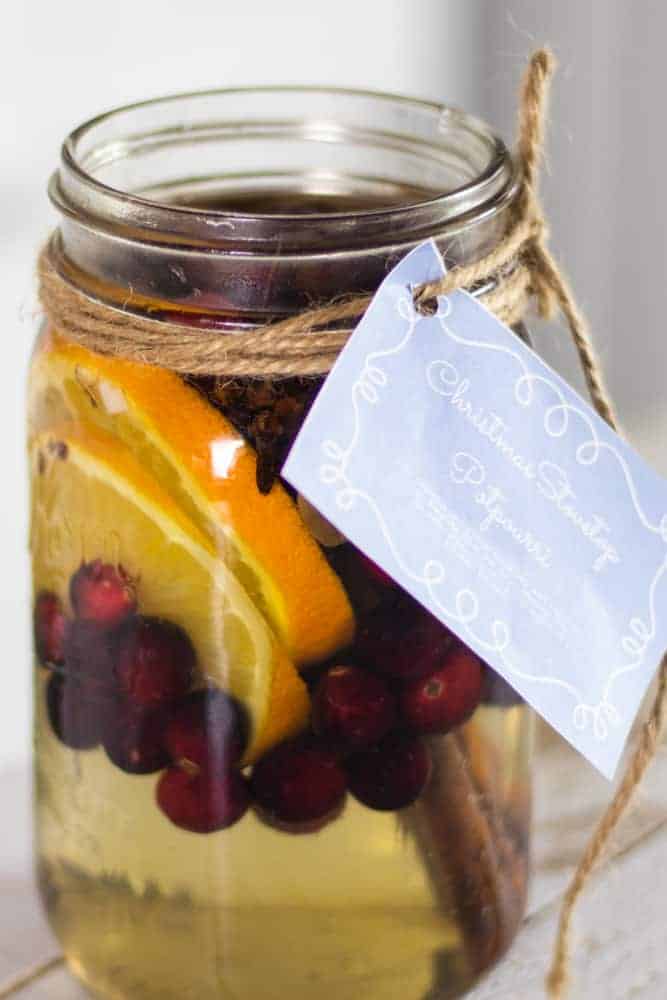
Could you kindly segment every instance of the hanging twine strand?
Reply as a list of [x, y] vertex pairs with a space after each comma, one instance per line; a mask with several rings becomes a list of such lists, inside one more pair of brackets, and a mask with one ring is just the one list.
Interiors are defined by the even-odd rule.
[[[548, 993], [552, 1000], [560, 1000], [566, 995], [569, 979], [572, 923], [575, 907], [587, 882], [603, 856], [612, 833], [630, 805], [648, 767], [656, 755], [664, 728], [667, 709], [667, 655], [661, 663], [657, 688], [653, 704], [622, 778], [612, 800], [596, 825], [567, 889], [562, 903], [552, 961], [546, 983]], [[619, 427], [590, 338], [587, 325], [568, 283], [545, 244], [546, 228], [533, 243], [533, 250], [538, 259], [537, 268], [547, 296], [540, 303], [541, 311], [549, 313], [552, 307], [551, 296], [565, 319], [577, 351], [592, 401], [597, 412], [617, 432]], [[545, 92], [555, 68], [555, 60], [550, 52], [544, 50], [534, 55], [524, 81], [520, 113], [519, 150], [525, 172], [524, 195], [532, 203], [535, 216], [541, 218], [537, 196], [536, 175], [543, 144], [544, 123], [546, 118]]]
[[[330, 369], [358, 320], [372, 300], [371, 294], [340, 300], [257, 329], [223, 333], [147, 318], [96, 300], [71, 284], [58, 268], [58, 238], [56, 234], [42, 253], [39, 261], [40, 297], [50, 321], [72, 340], [100, 353], [167, 367], [181, 374], [271, 377], [324, 374]], [[523, 79], [520, 98], [517, 156], [522, 181], [511, 225], [502, 241], [489, 254], [474, 262], [452, 268], [443, 278], [418, 290], [416, 301], [423, 304], [434, 297], [491, 283], [492, 289], [479, 299], [507, 324], [518, 321], [533, 298], [542, 317], [549, 318], [559, 310], [569, 328], [596, 412], [614, 429], [619, 428], [584, 319], [570, 287], [546, 245], [548, 231], [538, 197], [538, 172], [542, 161], [549, 85], [555, 69], [554, 55], [546, 48], [533, 54]], [[551, 966], [546, 985], [551, 1000], [563, 1000], [568, 981], [572, 917], [579, 898], [658, 749], [667, 713], [667, 655], [662, 661], [655, 699], [618, 789], [594, 831], [564, 896]]]
[[637, 745], [627, 765], [621, 781], [611, 802], [598, 822], [569, 884], [562, 903], [556, 940], [547, 981], [548, 994], [554, 1000], [561, 1000], [566, 994], [569, 981], [572, 918], [578, 900], [588, 880], [604, 853], [611, 835], [629, 806], [642, 781], [644, 774], [658, 751], [665, 726], [665, 718], [667, 711], [667, 655], [661, 662], [655, 698], [647, 721], [643, 724]]

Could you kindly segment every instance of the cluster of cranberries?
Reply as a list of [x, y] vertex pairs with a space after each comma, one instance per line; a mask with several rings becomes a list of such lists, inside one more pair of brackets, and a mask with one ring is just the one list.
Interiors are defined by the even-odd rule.
[[72, 749], [85, 750], [102, 745], [112, 763], [129, 774], [146, 774], [163, 771], [156, 788], [159, 807], [177, 825], [192, 832], [209, 832], [230, 826], [246, 812], [250, 800], [247, 782], [236, 766], [244, 749], [244, 721], [239, 707], [223, 692], [214, 688], [192, 691], [196, 658], [192, 645], [184, 630], [170, 621], [138, 614], [135, 586], [121, 568], [95, 560], [82, 565], [70, 580], [70, 602], [75, 618], [68, 619], [58, 596], [44, 591], [37, 596], [34, 613], [35, 648], [40, 662], [51, 671], [46, 691], [48, 718], [57, 737]]
[[196, 655], [185, 632], [171, 622], [139, 615], [134, 585], [121, 569], [97, 560], [83, 564], [70, 581], [70, 600], [75, 618], [68, 620], [56, 595], [41, 592], [35, 606], [35, 641], [39, 661], [53, 670], [47, 688], [48, 713], [54, 732], [67, 746], [82, 750], [102, 745], [111, 761], [126, 773], [141, 774], [163, 771], [157, 786], [157, 804], [173, 823], [192, 832], [207, 833], [230, 826], [242, 817], [252, 801], [262, 820], [290, 832], [315, 831], [340, 813], [348, 791], [360, 802], [375, 810], [403, 809], [417, 799], [431, 775], [431, 758], [425, 735], [446, 733], [469, 718], [484, 695], [485, 669], [476, 656], [455, 640], [449, 631], [400, 590], [377, 566], [363, 559], [364, 570], [381, 599], [373, 611], [363, 616], [356, 643], [342, 664], [329, 665], [312, 678], [312, 725], [310, 731], [265, 753], [247, 777], [238, 766], [244, 749], [244, 719], [240, 708], [223, 692], [214, 688], [192, 691]]
[[382, 570], [362, 557], [365, 572], [382, 598], [377, 608], [365, 616], [347, 665], [332, 665], [312, 683], [312, 733], [272, 750], [256, 765], [251, 780], [256, 806], [270, 821], [289, 829], [313, 829], [339, 814], [348, 789], [358, 801], [375, 810], [392, 811], [407, 807], [419, 797], [431, 774], [431, 758], [425, 736], [445, 733], [464, 722], [478, 706], [483, 693], [484, 669], [480, 661], [439, 622], [403, 593]]

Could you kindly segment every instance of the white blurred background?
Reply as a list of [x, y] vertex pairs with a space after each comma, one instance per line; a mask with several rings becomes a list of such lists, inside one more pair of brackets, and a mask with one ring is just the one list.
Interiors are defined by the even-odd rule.
[[[596, 343], [625, 427], [643, 454], [667, 475], [662, 443], [666, 425], [664, 374], [667, 369], [667, 342], [663, 336], [666, 299], [667, 186], [664, 177], [664, 121], [666, 7], [655, 0], [371, 0], [282, 0], [243, 0], [191, 0], [185, 5], [156, 0], [116, 0], [108, 5], [81, 0], [22, 0], [4, 5], [2, 19], [0, 179], [0, 300], [5, 304], [0, 371], [0, 454], [6, 466], [0, 489], [0, 672], [0, 766], [22, 765], [29, 752], [29, 608], [26, 542], [27, 531], [23, 425], [24, 384], [29, 348], [37, 320], [32, 274], [35, 252], [55, 220], [44, 193], [63, 136], [83, 119], [116, 104], [179, 90], [250, 83], [323, 83], [384, 89], [455, 103], [481, 115], [512, 139], [517, 82], [530, 49], [546, 41], [553, 45], [562, 65], [555, 87], [544, 195], [552, 223], [553, 243], [593, 324]], [[567, 375], [573, 367], [563, 332], [553, 328], [539, 333], [538, 348]]]

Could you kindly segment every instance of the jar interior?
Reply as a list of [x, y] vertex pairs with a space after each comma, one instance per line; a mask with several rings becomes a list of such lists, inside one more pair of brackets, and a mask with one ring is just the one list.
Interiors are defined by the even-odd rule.
[[66, 144], [73, 159], [98, 182], [116, 190], [176, 203], [182, 183], [206, 191], [208, 185], [257, 183], [281, 190], [313, 185], [326, 191], [342, 179], [347, 189], [374, 183], [412, 187], [416, 176], [421, 179], [410, 200], [449, 193], [481, 177], [501, 152], [497, 140], [482, 123], [454, 108], [383, 95], [352, 91], [291, 88], [259, 88], [179, 96], [123, 109], [101, 117], [75, 131]]
[[320, 215], [345, 214], [410, 204], [418, 200], [422, 201], [435, 196], [436, 192], [421, 188], [415, 185], [393, 183], [388, 181], [369, 182], [365, 179], [345, 177], [332, 177], [312, 177], [292, 178], [290, 185], [280, 186], [273, 177], [265, 186], [249, 180], [248, 184], [238, 187], [228, 185], [205, 191], [195, 189], [189, 192], [181, 185], [171, 204], [206, 212], [231, 212], [235, 214], [290, 215]]

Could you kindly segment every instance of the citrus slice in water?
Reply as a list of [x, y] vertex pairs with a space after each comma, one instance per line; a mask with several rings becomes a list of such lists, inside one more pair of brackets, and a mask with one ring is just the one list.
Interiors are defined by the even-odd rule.
[[99, 559], [122, 567], [136, 585], [140, 613], [170, 620], [185, 629], [196, 651], [200, 674], [234, 695], [246, 709], [251, 729], [245, 762], [255, 760], [264, 750], [299, 731], [308, 722], [309, 700], [304, 683], [267, 624], [233, 573], [217, 556], [213, 545], [141, 466], [124, 445], [104, 433], [66, 424], [34, 436], [31, 447], [32, 502], [31, 539], [35, 591], [52, 591], [68, 606], [70, 577], [84, 561]]
[[354, 629], [354, 613], [341, 583], [310, 534], [289, 494], [277, 483], [268, 495], [262, 495], [256, 487], [256, 455], [226, 418], [197, 391], [172, 372], [119, 359], [105, 358], [49, 333], [35, 356], [31, 377], [30, 416], [33, 433], [63, 420], [78, 420], [111, 433], [131, 450], [139, 462], [211, 541], [278, 634], [293, 661], [302, 665], [325, 659], [352, 640]]

